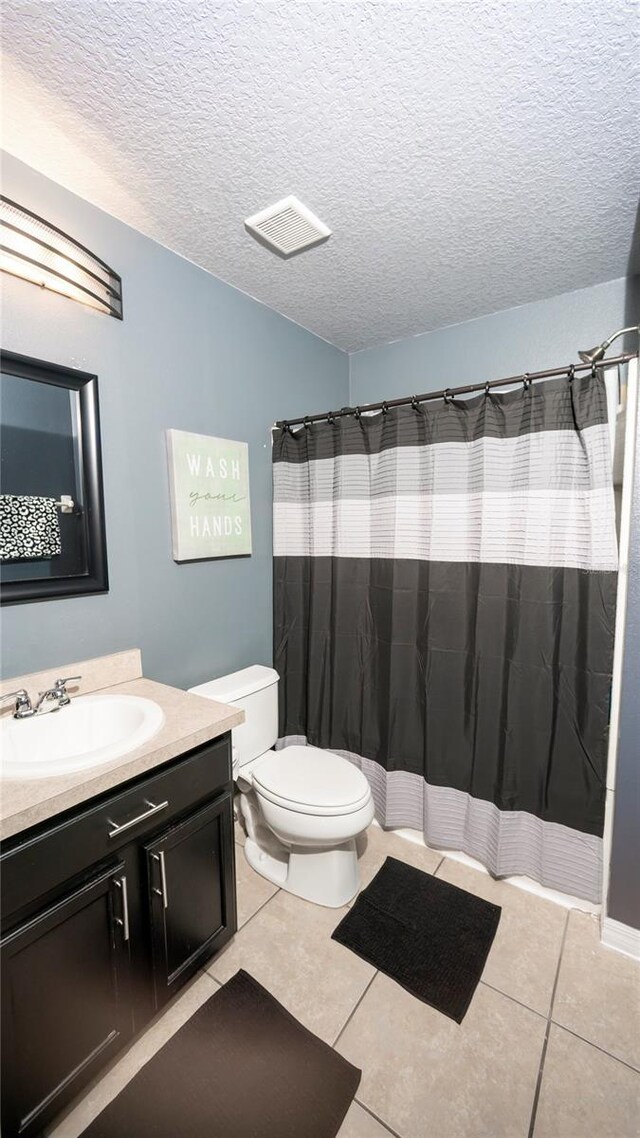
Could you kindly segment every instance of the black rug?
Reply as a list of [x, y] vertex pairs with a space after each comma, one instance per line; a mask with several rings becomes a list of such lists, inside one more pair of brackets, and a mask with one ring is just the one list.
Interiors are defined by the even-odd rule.
[[360, 1082], [361, 1072], [304, 1027], [253, 978], [241, 969], [189, 1019], [83, 1133], [83, 1138], [311, 1138], [335, 1138]]
[[413, 995], [460, 1023], [465, 1015], [481, 975], [499, 923], [502, 908], [389, 856], [378, 873], [334, 931], [332, 937], [396, 981]]

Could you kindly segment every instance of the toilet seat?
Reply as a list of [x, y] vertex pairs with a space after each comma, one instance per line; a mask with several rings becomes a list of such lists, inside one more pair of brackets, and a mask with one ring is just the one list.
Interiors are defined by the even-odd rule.
[[338, 816], [354, 813], [362, 808], [371, 798], [370, 786], [362, 772], [345, 758], [315, 747], [292, 745], [263, 756], [252, 769], [252, 783], [259, 796], [278, 806], [301, 813], [319, 816]]

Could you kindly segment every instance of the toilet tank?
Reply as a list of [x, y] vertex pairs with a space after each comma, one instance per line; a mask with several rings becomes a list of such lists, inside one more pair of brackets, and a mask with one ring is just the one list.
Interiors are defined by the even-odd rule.
[[278, 673], [273, 669], [259, 665], [255, 665], [204, 683], [190, 689], [191, 693], [241, 708], [245, 714], [245, 722], [232, 730], [232, 736], [234, 768], [242, 766], [270, 750], [278, 738]]

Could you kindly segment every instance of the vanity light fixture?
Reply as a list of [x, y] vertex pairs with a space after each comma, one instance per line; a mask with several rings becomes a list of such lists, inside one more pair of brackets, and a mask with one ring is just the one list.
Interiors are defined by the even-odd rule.
[[97, 256], [56, 227], [4, 196], [0, 196], [0, 268], [6, 272], [81, 302], [109, 315], [122, 319], [122, 279]]

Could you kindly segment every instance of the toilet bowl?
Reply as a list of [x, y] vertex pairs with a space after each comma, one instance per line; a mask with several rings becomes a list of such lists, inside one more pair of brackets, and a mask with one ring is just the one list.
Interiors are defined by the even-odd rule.
[[294, 745], [272, 750], [277, 736], [277, 673], [272, 669], [255, 666], [190, 689], [193, 693], [243, 708], [246, 722], [233, 730], [234, 777], [240, 794], [240, 811], [246, 832], [244, 856], [257, 872], [280, 887], [310, 901], [330, 907], [341, 907], [356, 895], [359, 885], [356, 839], [373, 821], [374, 807], [371, 789], [362, 772], [345, 758], [315, 747]]
[[313, 747], [290, 746], [261, 757], [248, 770], [239, 771], [240, 806], [246, 829], [245, 855], [250, 864], [265, 877], [289, 891], [307, 899], [331, 907], [343, 906], [357, 894], [359, 882], [355, 840], [373, 821], [374, 809], [370, 787], [361, 772], [344, 758]]

